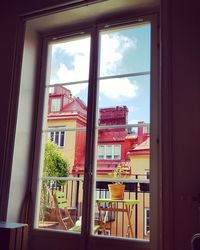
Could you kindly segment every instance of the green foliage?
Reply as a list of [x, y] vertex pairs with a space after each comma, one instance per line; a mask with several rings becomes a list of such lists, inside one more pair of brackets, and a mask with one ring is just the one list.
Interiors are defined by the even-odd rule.
[[[126, 178], [128, 172], [128, 168], [129, 169], [127, 165], [123, 164], [118, 164], [112, 174], [113, 178], [119, 179], [124, 178]], [[118, 184], [122, 184], [122, 182], [117, 182]]]
[[[56, 144], [49, 140], [46, 144], [45, 147], [44, 158], [44, 162], [43, 177], [67, 177], [69, 174], [69, 165], [64, 159], [62, 154], [60, 153], [58, 148]], [[51, 191], [49, 190], [50, 182], [48, 181], [44, 181], [43, 180], [41, 189], [40, 208], [40, 212], [39, 217], [40, 221], [44, 221], [49, 219], [48, 218], [53, 203]], [[63, 186], [65, 183], [65, 181], [57, 181], [57, 184]]]
[[120, 165], [117, 165], [115, 170], [113, 172], [113, 177], [116, 178], [120, 178], [124, 177], [125, 174], [126, 176], [126, 172], [127, 168], [124, 166], [119, 164]]
[[39, 220], [42, 221], [48, 220], [49, 213], [48, 210], [49, 212], [52, 206], [53, 202], [53, 200], [51, 198], [50, 192], [49, 191], [48, 186], [46, 181], [43, 181], [41, 189], [40, 207]]
[[[44, 161], [44, 165], [43, 176], [46, 177], [67, 177], [69, 174], [69, 165], [64, 159], [63, 155], [60, 153], [58, 148], [56, 144], [53, 142], [49, 140], [46, 144], [45, 146]], [[59, 181], [58, 183], [61, 185], [65, 184], [64, 183], [64, 181]]]

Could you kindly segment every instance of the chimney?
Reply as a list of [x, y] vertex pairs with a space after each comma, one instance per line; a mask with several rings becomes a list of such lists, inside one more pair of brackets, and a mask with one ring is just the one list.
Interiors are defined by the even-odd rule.
[[[142, 143], [144, 138], [144, 127], [142, 126], [140, 127], [138, 127], [138, 145]], [[137, 125], [140, 125], [145, 124], [143, 123], [145, 122], [141, 121], [137, 123], [139, 124]]]

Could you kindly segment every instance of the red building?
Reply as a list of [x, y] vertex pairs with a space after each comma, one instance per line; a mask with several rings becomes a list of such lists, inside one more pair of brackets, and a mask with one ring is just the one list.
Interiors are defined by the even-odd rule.
[[[97, 174], [106, 174], [113, 171], [118, 164], [128, 163], [129, 159], [126, 154], [137, 145], [143, 142], [147, 137], [147, 131], [145, 134], [143, 128], [138, 128], [138, 133], [133, 133], [128, 125], [128, 108], [125, 106], [118, 106], [114, 107], [102, 108], [99, 111], [99, 119], [98, 123], [99, 127], [98, 132], [97, 161]], [[59, 121], [60, 126], [62, 127], [68, 122], [73, 120], [75, 128], [86, 128], [87, 107], [79, 98], [73, 97], [71, 91], [61, 86], [55, 86], [49, 95], [48, 108], [48, 126], [50, 126], [51, 122]], [[82, 174], [84, 170], [84, 161], [86, 136], [85, 132], [76, 131], [75, 146], [75, 153], [73, 163], [72, 172], [75, 174]], [[63, 154], [67, 153], [65, 148]]]

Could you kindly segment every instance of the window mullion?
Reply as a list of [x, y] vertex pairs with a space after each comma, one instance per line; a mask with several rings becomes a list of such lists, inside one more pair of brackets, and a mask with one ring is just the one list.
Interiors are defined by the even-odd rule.
[[95, 157], [94, 158], [95, 152], [95, 144], [96, 122], [96, 116], [97, 94], [97, 83], [98, 61], [98, 32], [95, 26], [91, 32], [91, 41], [90, 62], [89, 77], [88, 100], [87, 124], [86, 141], [86, 148], [85, 163], [84, 178], [83, 207], [82, 233], [83, 237], [83, 249], [87, 249], [87, 238], [90, 233], [91, 224], [92, 204], [92, 197], [93, 187], [92, 183], [93, 179], [92, 177], [93, 173], [93, 169]]

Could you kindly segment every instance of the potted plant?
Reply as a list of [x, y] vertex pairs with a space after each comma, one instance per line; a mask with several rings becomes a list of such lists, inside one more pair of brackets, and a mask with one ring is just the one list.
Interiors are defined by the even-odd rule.
[[127, 166], [122, 164], [118, 164], [112, 174], [114, 179], [115, 178], [119, 180], [118, 181], [112, 184], [108, 184], [108, 188], [110, 193], [110, 198], [113, 200], [123, 200], [124, 198], [124, 194], [125, 186], [121, 180], [120, 179], [125, 177], [127, 173]]

